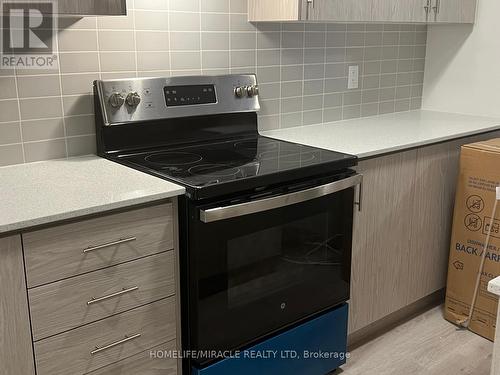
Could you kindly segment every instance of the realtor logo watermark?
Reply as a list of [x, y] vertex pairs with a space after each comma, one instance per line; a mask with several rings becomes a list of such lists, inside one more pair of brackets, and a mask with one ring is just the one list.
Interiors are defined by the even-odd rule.
[[57, 25], [56, 1], [48, 1], [32, 2], [13, 0], [0, 0], [2, 20], [1, 34], [1, 43], [0, 68], [5, 69], [58, 69], [58, 59], [55, 50], [55, 41]]

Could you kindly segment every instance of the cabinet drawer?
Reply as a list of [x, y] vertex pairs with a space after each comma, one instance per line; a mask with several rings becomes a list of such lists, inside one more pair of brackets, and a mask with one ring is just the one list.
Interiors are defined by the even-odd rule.
[[121, 361], [115, 364], [110, 365], [90, 373], [88, 375], [171, 375], [177, 375], [177, 359], [161, 357], [176, 349], [176, 341], [174, 340]]
[[39, 341], [34, 344], [37, 375], [76, 375], [85, 374], [147, 350], [176, 338], [175, 297], [170, 297], [160, 301], [78, 328], [62, 334]]
[[118, 313], [168, 297], [175, 294], [174, 267], [174, 251], [163, 253], [120, 265], [96, 271], [29, 290], [29, 298], [31, 313], [33, 335], [35, 341], [99, 320]]
[[33, 287], [81, 274], [168, 250], [173, 249], [173, 219], [172, 204], [160, 205], [68, 224], [24, 234], [23, 239], [25, 254], [28, 288]]

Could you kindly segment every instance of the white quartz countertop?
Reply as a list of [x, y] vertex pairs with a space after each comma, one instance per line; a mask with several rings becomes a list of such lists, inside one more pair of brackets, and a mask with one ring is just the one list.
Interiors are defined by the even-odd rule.
[[464, 137], [496, 130], [500, 130], [500, 119], [486, 117], [421, 110], [406, 112], [314, 125], [268, 131], [261, 133], [266, 136], [283, 140], [355, 155], [362, 159], [421, 146]]
[[96, 156], [74, 158], [10, 166], [0, 168], [0, 234], [54, 222], [150, 202], [184, 194], [185, 188]]

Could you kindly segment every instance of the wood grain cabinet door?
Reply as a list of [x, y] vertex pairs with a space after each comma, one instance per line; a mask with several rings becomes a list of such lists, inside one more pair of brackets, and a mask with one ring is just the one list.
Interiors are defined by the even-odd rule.
[[31, 333], [29, 319], [27, 295], [21, 241], [20, 235], [0, 239], [0, 375], [35, 375]]
[[301, 4], [303, 0], [248, 0], [248, 18], [249, 22], [265, 22], [288, 21], [299, 21], [301, 18], [300, 14], [301, 10]]
[[432, 0], [431, 17], [431, 21], [439, 23], [469, 23], [471, 24], [475, 22], [476, 9], [477, 5], [477, 0]]
[[373, 0], [372, 9], [372, 21], [377, 22], [413, 22], [424, 23], [428, 21], [431, 9], [430, 4], [430, 0], [418, 0]]
[[57, 10], [59, 14], [68, 15], [127, 15], [126, 4], [126, 0], [58, 0], [57, 6], [58, 4]]
[[448, 264], [452, 222], [456, 187], [459, 170], [459, 162], [460, 146], [464, 141], [455, 141], [418, 149], [417, 156], [414, 199], [412, 213], [411, 249], [410, 254], [408, 305], [445, 287]]
[[302, 20], [313, 21], [327, 21], [350, 22], [367, 22], [371, 20], [372, 16], [372, 8], [373, 0], [315, 0], [311, 1], [303, 0], [301, 15]]
[[411, 211], [413, 207], [414, 183], [417, 151], [413, 150], [360, 162], [358, 170], [364, 176], [362, 212], [355, 212], [354, 223], [350, 311], [349, 326], [352, 333], [406, 306], [408, 294], [408, 280], [411, 222]]

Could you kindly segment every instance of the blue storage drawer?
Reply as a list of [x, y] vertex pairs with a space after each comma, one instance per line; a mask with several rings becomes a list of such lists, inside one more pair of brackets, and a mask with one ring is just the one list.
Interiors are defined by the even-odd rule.
[[235, 358], [226, 359], [202, 369], [193, 368], [193, 375], [279, 375], [283, 374], [292, 375], [325, 375], [346, 363], [347, 340], [348, 304], [343, 305], [299, 326], [282, 333], [257, 345], [239, 353]]

